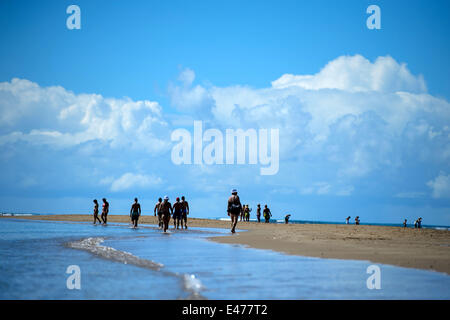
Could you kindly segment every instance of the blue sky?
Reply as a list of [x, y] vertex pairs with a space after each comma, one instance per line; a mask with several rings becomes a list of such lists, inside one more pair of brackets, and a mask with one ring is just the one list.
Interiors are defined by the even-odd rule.
[[[3, 49], [0, 53], [0, 164], [0, 210], [44, 212], [90, 212], [92, 198], [109, 197], [113, 214], [125, 212], [136, 194], [149, 211], [156, 197], [167, 193], [172, 198], [183, 193], [190, 199], [196, 216], [224, 216], [223, 206], [230, 189], [237, 186], [244, 201], [255, 207], [257, 203], [268, 203], [277, 218], [291, 212], [294, 219], [312, 219], [342, 221], [346, 215], [359, 215], [363, 222], [397, 222], [422, 216], [430, 224], [450, 224], [450, 132], [449, 103], [450, 86], [448, 1], [37, 1], [1, 1], [0, 6], [0, 37]], [[276, 176], [260, 176], [256, 166], [175, 166], [170, 160], [170, 133], [181, 126], [191, 131], [193, 120], [200, 120], [213, 129], [280, 127], [280, 170]], [[81, 30], [67, 30], [66, 7], [76, 3], [81, 9]], [[368, 30], [366, 9], [371, 3], [381, 7], [381, 30]]]

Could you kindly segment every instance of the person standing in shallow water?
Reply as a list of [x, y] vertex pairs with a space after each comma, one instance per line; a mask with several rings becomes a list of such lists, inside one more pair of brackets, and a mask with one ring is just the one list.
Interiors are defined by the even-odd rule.
[[169, 197], [167, 196], [165, 196], [163, 201], [160, 206], [160, 210], [162, 214], [163, 218], [164, 232], [168, 229], [169, 221], [170, 223], [170, 217], [172, 213], [173, 215], [173, 209], [171, 204], [169, 201]]
[[173, 210], [174, 228], [179, 229], [180, 223], [181, 218], [182, 220], [182, 204], [180, 201], [180, 197], [179, 199], [177, 196], [176, 201], [173, 206]]
[[96, 224], [97, 219], [100, 225], [101, 223], [101, 221], [98, 216], [99, 210], [99, 205], [97, 200], [95, 199], [93, 200], [94, 204], [94, 213], [93, 211], [94, 219], [94, 223], [92, 224]]
[[162, 198], [159, 198], [157, 203], [156, 204], [154, 208], [154, 213], [155, 217], [156, 215], [158, 216], [159, 228], [163, 228], [163, 222], [162, 213], [160, 209], [160, 206], [162, 202]]
[[267, 206], [266, 204], [265, 207], [263, 211], [263, 214], [265, 219], [265, 223], [269, 223], [270, 221], [270, 217], [272, 217], [271, 211], [270, 210]]
[[184, 196], [181, 197], [182, 201], [182, 214], [181, 225], [183, 229], [183, 223], [184, 221], [184, 226], [186, 230], [187, 228], [187, 216], [189, 213], [189, 205], [187, 201], [186, 201]]
[[260, 222], [261, 212], [261, 208], [259, 203], [257, 206], [256, 218], [257, 216], [257, 222]]
[[103, 198], [102, 201], [103, 201], [101, 217], [102, 220], [104, 225], [108, 224], [107, 223], [107, 216], [109, 212], [109, 204], [106, 199], [107, 198]]
[[141, 207], [139, 203], [137, 198], [135, 198], [134, 201], [135, 201], [132, 205], [130, 210], [130, 214], [131, 220], [133, 224], [133, 228], [137, 228], [138, 224], [138, 220], [141, 214]]
[[237, 195], [237, 191], [238, 190], [234, 189], [231, 191], [231, 195], [228, 200], [227, 212], [228, 214], [231, 218], [231, 232], [235, 234], [235, 229], [240, 215], [241, 215], [243, 210], [242, 207], [239, 196]]

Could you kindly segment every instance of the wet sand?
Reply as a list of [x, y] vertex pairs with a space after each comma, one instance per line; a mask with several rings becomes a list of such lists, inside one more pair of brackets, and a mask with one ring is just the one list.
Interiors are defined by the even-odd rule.
[[[245, 230], [249, 232], [240, 232], [223, 237], [213, 237], [212, 240], [223, 243], [240, 244], [255, 248], [273, 250], [289, 254], [325, 258], [362, 260], [405, 267], [439, 271], [450, 274], [450, 231], [429, 229], [419, 229], [381, 226], [314, 224], [270, 224], [251, 222], [238, 222], [237, 230]], [[94, 221], [91, 215], [45, 215], [39, 216], [15, 217], [19, 218], [39, 220], [72, 221]], [[230, 228], [230, 222], [205, 219], [188, 218], [188, 226], [211, 228]], [[129, 217], [124, 215], [108, 215], [108, 222], [130, 222]], [[157, 224], [157, 217], [145, 215], [140, 218], [139, 222], [146, 224]], [[169, 228], [173, 228], [172, 222]]]

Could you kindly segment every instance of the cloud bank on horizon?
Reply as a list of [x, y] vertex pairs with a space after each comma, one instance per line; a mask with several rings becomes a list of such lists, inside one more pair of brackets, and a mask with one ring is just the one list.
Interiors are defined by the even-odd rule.
[[[242, 85], [220, 87], [209, 84], [195, 84], [195, 71], [185, 68], [174, 83], [169, 84], [168, 91], [173, 112], [156, 101], [134, 101], [128, 98], [106, 98], [98, 94], [77, 94], [63, 87], [44, 87], [26, 79], [14, 79], [0, 84], [0, 104], [1, 188], [7, 195], [34, 194], [74, 195], [94, 190], [133, 197], [136, 192], [170, 192], [180, 189], [179, 181], [197, 199], [207, 199], [212, 196], [222, 197], [234, 186], [247, 190], [249, 199], [257, 199], [257, 193], [265, 193], [267, 197], [302, 196], [333, 196], [344, 197], [371, 196], [402, 199], [426, 199], [427, 204], [447, 207], [450, 194], [450, 104], [445, 99], [428, 94], [424, 77], [410, 73], [406, 64], [398, 62], [390, 56], [379, 57], [372, 62], [360, 55], [338, 57], [327, 64], [316, 74], [308, 75], [285, 74], [272, 81], [270, 87], [258, 88]], [[192, 131], [193, 120], [202, 120], [205, 127], [223, 130], [227, 128], [278, 128], [280, 133], [280, 169], [276, 176], [259, 177], [258, 168], [248, 165], [202, 165], [176, 166], [170, 160], [170, 132], [180, 126]]]

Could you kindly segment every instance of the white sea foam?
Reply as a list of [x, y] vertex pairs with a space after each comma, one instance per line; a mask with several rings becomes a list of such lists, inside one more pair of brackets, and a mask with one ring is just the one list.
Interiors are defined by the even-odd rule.
[[164, 275], [178, 277], [181, 281], [183, 290], [188, 293], [188, 297], [185, 299], [205, 299], [200, 293], [205, 288], [199, 279], [192, 274], [181, 274], [164, 270], [161, 270], [165, 265], [146, 259], [140, 258], [128, 252], [118, 250], [114, 248], [102, 245], [101, 244], [106, 239], [99, 237], [94, 238], [90, 237], [80, 240], [67, 243], [68, 247], [87, 251], [106, 259], [149, 269], [162, 272]]
[[159, 263], [149, 260], [137, 257], [130, 253], [123, 251], [117, 250], [111, 247], [100, 245], [104, 240], [104, 238], [87, 238], [81, 240], [68, 243], [69, 247], [88, 251], [92, 253], [100, 256], [107, 259], [119, 262], [126, 264], [130, 264], [158, 271], [164, 266]]

